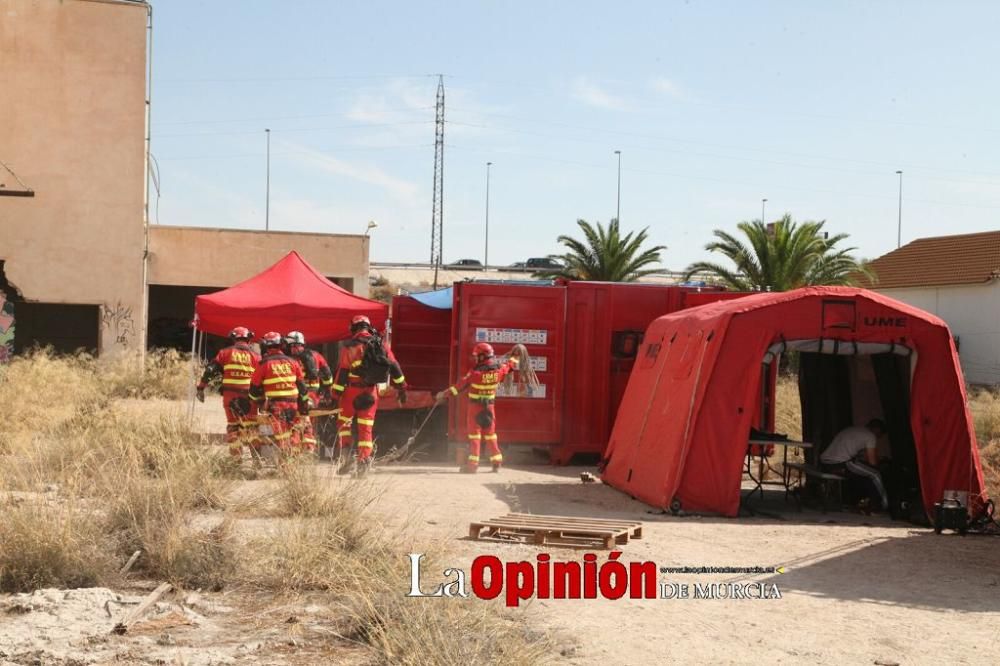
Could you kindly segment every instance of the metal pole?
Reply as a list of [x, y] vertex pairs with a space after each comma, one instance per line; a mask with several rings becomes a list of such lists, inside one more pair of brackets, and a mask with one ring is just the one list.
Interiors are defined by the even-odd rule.
[[191, 350], [190, 373], [192, 377], [191, 382], [189, 382], [189, 419], [193, 422], [195, 407], [195, 381], [194, 377], [197, 373], [197, 363], [196, 359], [198, 330], [197, 325], [198, 320], [196, 314], [192, 323], [192, 341]]
[[143, 217], [144, 243], [142, 259], [142, 282], [139, 347], [139, 360], [143, 368], [148, 344], [149, 302], [149, 212], [150, 188], [151, 132], [151, 102], [152, 80], [153, 32], [153, 10], [151, 4], [147, 8], [147, 66], [145, 96], [145, 139], [143, 205]]
[[270, 130], [266, 128], [265, 130], [266, 138], [266, 197], [265, 220], [265, 230], [269, 230], [269, 191], [270, 169]]
[[897, 170], [896, 172], [899, 176], [899, 192], [898, 215], [897, 244], [897, 250], [901, 245], [901, 218], [902, 196], [902, 170]]
[[766, 202], [769, 201], [766, 198], [762, 199], [762, 215], [761, 220], [762, 224], [766, 224], [765, 219], [765, 210]]
[[618, 157], [617, 191], [617, 200], [616, 219], [620, 224], [620, 205], [621, 183], [621, 151], [616, 149], [615, 153]]
[[490, 180], [490, 168], [493, 162], [487, 162], [486, 167], [486, 198], [485, 221], [485, 238], [484, 261], [484, 272], [488, 267], [488, 256], [489, 234], [489, 202]]

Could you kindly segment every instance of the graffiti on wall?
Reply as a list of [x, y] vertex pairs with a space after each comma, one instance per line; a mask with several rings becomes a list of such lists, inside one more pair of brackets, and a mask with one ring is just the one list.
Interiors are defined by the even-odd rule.
[[13, 355], [14, 338], [15, 330], [14, 303], [7, 300], [6, 295], [0, 291], [0, 363], [4, 363], [10, 360]]
[[111, 341], [123, 347], [129, 347], [135, 334], [135, 326], [132, 316], [132, 307], [123, 307], [120, 301], [114, 307], [104, 303], [101, 307], [101, 320], [102, 326]]

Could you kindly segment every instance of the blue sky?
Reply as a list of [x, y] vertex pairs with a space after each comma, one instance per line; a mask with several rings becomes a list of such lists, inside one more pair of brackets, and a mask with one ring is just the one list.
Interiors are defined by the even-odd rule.
[[617, 150], [622, 150], [621, 219], [625, 229], [649, 227], [652, 241], [665, 245], [664, 266], [675, 271], [703, 257], [713, 229], [760, 217], [763, 197], [768, 220], [789, 212], [795, 219], [825, 219], [830, 231], [849, 233], [861, 257], [876, 257], [896, 247], [898, 168], [903, 170], [903, 239], [1000, 228], [1000, 129], [997, 125], [1000, 4], [987, 2], [319, 2], [171, 0], [154, 5], [153, 151], [160, 168], [159, 223], [263, 229], [265, 199], [265, 127], [271, 129], [271, 229], [358, 234], [374, 218], [373, 261], [429, 260], [436, 73], [446, 75], [444, 261], [484, 257], [485, 163], [491, 160], [490, 263], [508, 263], [559, 251], [555, 236], [576, 233], [575, 219], [607, 221], [616, 214]]

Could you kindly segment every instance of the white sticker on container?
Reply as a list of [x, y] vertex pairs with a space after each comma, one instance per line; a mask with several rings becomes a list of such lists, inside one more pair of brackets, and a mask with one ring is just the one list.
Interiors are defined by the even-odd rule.
[[475, 341], [508, 344], [547, 344], [547, 330], [533, 329], [491, 328], [484, 327], [475, 329]]
[[547, 371], [547, 357], [539, 356], [530, 356], [530, 365], [532, 369], [536, 372], [543, 372]]
[[498, 398], [513, 398], [542, 399], [546, 398], [546, 385], [542, 384], [533, 388], [521, 385], [515, 382], [510, 385], [503, 383], [498, 385], [496, 394]]

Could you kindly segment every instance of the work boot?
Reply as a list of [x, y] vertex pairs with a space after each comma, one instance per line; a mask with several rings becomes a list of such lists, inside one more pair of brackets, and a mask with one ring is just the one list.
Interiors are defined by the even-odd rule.
[[353, 469], [355, 464], [355, 460], [351, 457], [347, 457], [340, 465], [337, 471], [337, 475], [345, 475], [351, 473], [352, 469]]
[[501, 463], [499, 462], [493, 462], [492, 465], [492, 472], [495, 473], [499, 473], [501, 468]]
[[358, 462], [356, 473], [356, 478], [360, 479], [365, 478], [372, 466], [372, 458], [369, 458]]

